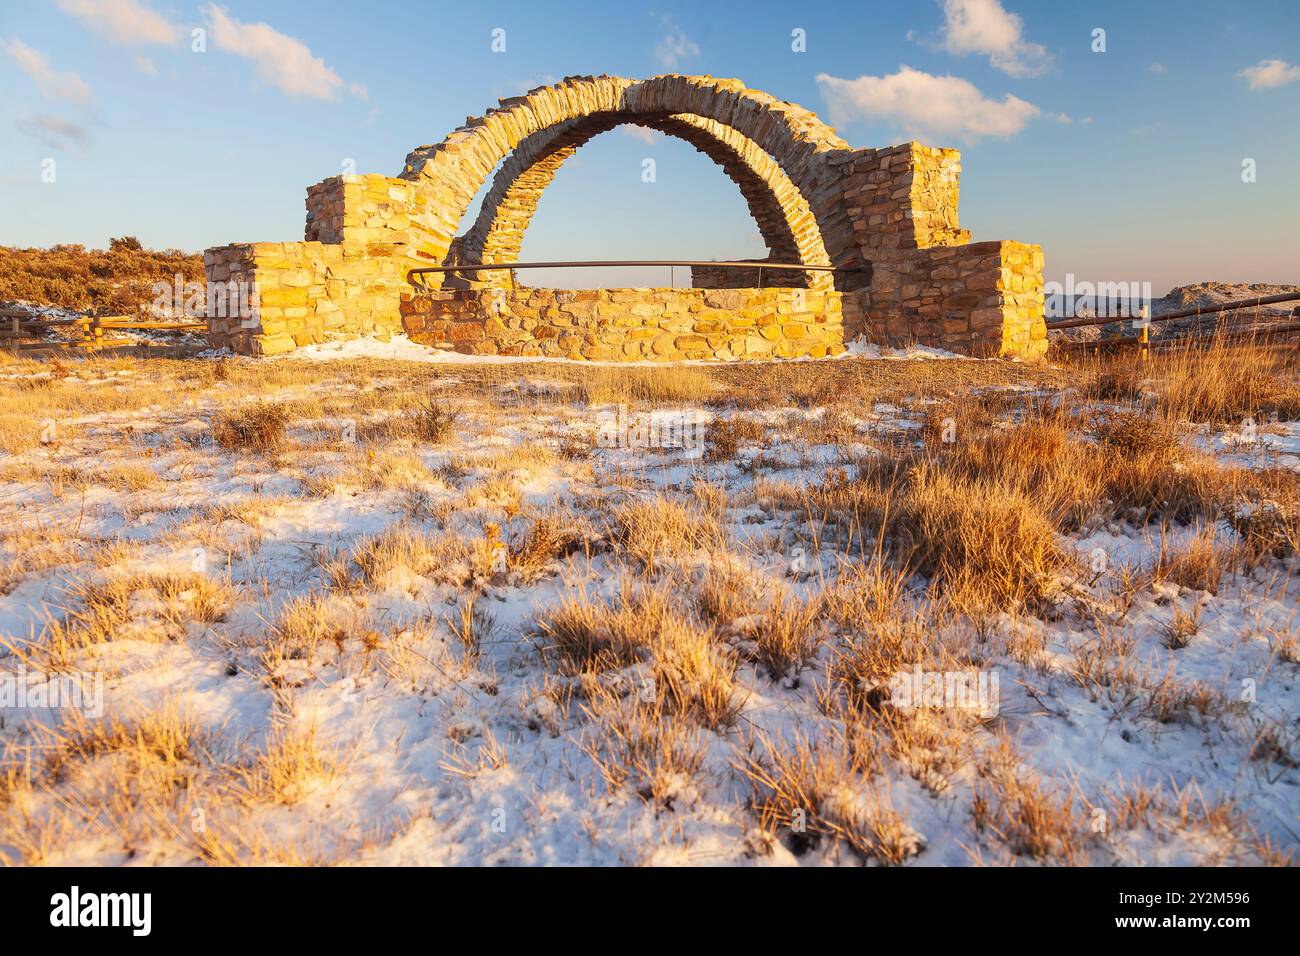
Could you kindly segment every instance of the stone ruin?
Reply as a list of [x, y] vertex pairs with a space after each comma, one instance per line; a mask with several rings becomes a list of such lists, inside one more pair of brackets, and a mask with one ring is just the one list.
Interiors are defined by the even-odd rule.
[[[208, 250], [204, 257], [208, 283], [256, 290], [251, 315], [218, 308], [208, 320], [211, 344], [245, 354], [268, 355], [335, 338], [405, 332], [417, 341], [470, 354], [640, 360], [761, 358], [835, 355], [855, 338], [884, 345], [925, 344], [972, 355], [1038, 358], [1046, 351], [1041, 247], [1010, 241], [971, 242], [957, 222], [960, 152], [912, 142], [880, 149], [850, 147], [813, 113], [731, 79], [669, 74], [644, 80], [576, 76], [507, 100], [438, 143], [413, 150], [397, 178], [376, 174], [336, 176], [308, 188], [305, 241], [232, 244]], [[694, 268], [691, 288], [560, 290], [519, 286], [508, 270], [423, 275], [417, 287], [408, 282], [408, 271], [419, 267], [513, 263], [542, 192], [565, 160], [592, 137], [628, 122], [686, 140], [716, 162], [739, 187], [775, 262], [834, 267], [843, 271], [783, 271], [750, 269]], [[461, 237], [454, 233], [488, 177], [493, 179], [477, 219]]]

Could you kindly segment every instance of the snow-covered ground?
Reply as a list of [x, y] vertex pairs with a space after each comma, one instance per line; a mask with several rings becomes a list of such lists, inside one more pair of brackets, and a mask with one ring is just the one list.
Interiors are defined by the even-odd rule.
[[[791, 502], [788, 490], [852, 481], [871, 460], [920, 444], [933, 397], [762, 406], [687, 394], [624, 409], [633, 431], [619, 431], [617, 402], [590, 401], [562, 364], [471, 359], [396, 340], [312, 347], [259, 367], [259, 385], [215, 372], [216, 356], [179, 364], [164, 384], [129, 366], [89, 365], [43, 386], [47, 373], [0, 368], [0, 387], [34, 396], [43, 388], [84, 389], [86, 412], [56, 413], [46, 442], [1, 455], [0, 669], [9, 676], [54, 670], [102, 690], [102, 705], [55, 709], [0, 700], [0, 861], [80, 864], [307, 861], [383, 864], [1030, 863], [1248, 863], [1294, 852], [1300, 839], [1300, 691], [1296, 639], [1300, 589], [1294, 552], [1230, 570], [1209, 590], [1155, 572], [1191, 548], [1240, 544], [1234, 528], [1096, 517], [1058, 539], [1076, 559], [1045, 608], [945, 616], [919, 574], [909, 580], [895, 611], [921, 645], [953, 649], [952, 667], [990, 680], [996, 695], [976, 710], [946, 698], [909, 709], [895, 703], [859, 720], [831, 700], [845, 656], [887, 641], [892, 624], [816, 610], [864, 591], [874, 544]], [[734, 672], [734, 718], [711, 725], [675, 713], [673, 735], [620, 742], [616, 707], [651, 707], [664, 692], [651, 657], [580, 676], [556, 657], [546, 622], [565, 601], [611, 602], [657, 593], [708, 635], [708, 659]], [[1248, 440], [1206, 428], [1190, 440], [1231, 467], [1300, 470], [1300, 422], [1275, 422]], [[213, 440], [220, 414], [251, 400], [281, 403], [289, 424], [279, 447], [236, 449]], [[754, 648], [760, 631], [783, 625], [770, 605], [813, 608], [802, 625], [819, 636], [802, 664], [777, 675]], [[823, 784], [791, 818], [768, 819], [781, 753], [826, 762]], [[654, 544], [655, 521], [628, 532], [627, 507], [715, 522], [720, 535]], [[744, 614], [694, 619], [707, 581], [725, 570], [756, 593]], [[411, 395], [458, 411], [445, 434], [425, 435], [409, 424]], [[871, 376], [878, 361], [950, 357], [916, 350], [826, 360]], [[686, 447], [642, 447], [627, 435], [654, 424]], [[92, 735], [83, 723], [154, 727], [150, 734]], [[1030, 378], [995, 387], [1008, 397], [1040, 393]], [[879, 754], [846, 757], [869, 731]], [[560, 546], [533, 547], [544, 522]], [[88, 623], [87, 602], [108, 609]], [[690, 750], [668, 760], [655, 747]]]
[[[490, 364], [536, 364], [539, 359], [528, 357], [466, 355], [449, 349], [439, 349], [419, 344], [402, 334], [393, 334], [386, 340], [369, 337], [358, 337], [305, 346], [276, 358], [283, 361], [368, 359], [397, 360], [433, 363]], [[919, 345], [895, 349], [855, 341], [840, 358], [855, 357], [900, 360], [929, 359], [959, 359], [964, 357], [945, 350]], [[575, 364], [589, 366], [621, 367], [625, 362], [593, 362], [585, 360], [547, 359], [545, 364]], [[701, 360], [685, 360], [674, 365], [708, 365], [714, 363]], [[810, 359], [772, 361], [825, 361]]]

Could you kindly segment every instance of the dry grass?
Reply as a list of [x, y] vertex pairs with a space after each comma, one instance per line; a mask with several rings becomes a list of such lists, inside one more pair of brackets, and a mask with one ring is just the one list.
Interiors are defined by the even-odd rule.
[[312, 661], [320, 649], [332, 646], [341, 655], [348, 640], [355, 639], [372, 649], [378, 642], [377, 633], [367, 627], [360, 609], [349, 601], [325, 592], [313, 592], [289, 600], [281, 610], [262, 655], [264, 666], [274, 682], [281, 677], [289, 661]]
[[[387, 490], [391, 489], [417, 491], [428, 487], [439, 488], [443, 484], [416, 453], [392, 450], [378, 451], [368, 448], [360, 452], [352, 468], [341, 476], [342, 483], [371, 490]], [[328, 488], [331, 492], [336, 483], [334, 479], [328, 479]]]
[[660, 591], [639, 590], [629, 581], [620, 582], [617, 596], [610, 600], [593, 600], [581, 595], [568, 597], [555, 606], [538, 614], [535, 631], [560, 658], [561, 662], [574, 672], [593, 672], [635, 664], [645, 658], [658, 633], [677, 614], [671, 603]]
[[1223, 535], [1214, 527], [1203, 527], [1180, 549], [1173, 549], [1167, 537], [1162, 539], [1161, 552], [1150, 574], [1150, 580], [1155, 583], [1170, 581], [1187, 588], [1217, 594], [1225, 577], [1239, 566], [1244, 556], [1240, 545], [1225, 541]]
[[75, 562], [84, 549], [83, 542], [70, 534], [40, 525], [20, 525], [16, 523], [0, 532], [0, 596], [8, 593], [21, 581], [32, 574]]
[[744, 704], [745, 695], [735, 681], [736, 661], [729, 649], [717, 642], [712, 631], [687, 615], [673, 615], [662, 622], [650, 647], [655, 692], [663, 697], [674, 716], [694, 722], [716, 732], [722, 732], [734, 724]]
[[[1229, 700], [1224, 693], [1201, 682], [1181, 682], [1171, 671], [1158, 680], [1147, 678], [1141, 691], [1140, 713], [1161, 724], [1184, 723], [1204, 726], [1217, 720], [1236, 709], [1240, 710], [1244, 705]], [[1195, 626], [1195, 621], [1188, 620], [1181, 626], [1185, 633], [1172, 635], [1167, 628], [1165, 639], [1167, 646], [1176, 649], [1171, 640], [1189, 641], [1191, 636], [1185, 629]], [[1180, 627], [1176, 623], [1170, 627]]]
[[624, 697], [603, 689], [591, 694], [582, 710], [590, 723], [581, 745], [612, 792], [628, 786], [643, 800], [663, 809], [671, 810], [678, 798], [692, 790], [705, 758], [705, 748], [700, 732], [665, 712], [663, 699], [656, 696], [647, 702], [634, 695]]
[[[903, 864], [925, 849], [902, 809], [937, 794], [974, 854], [1047, 863], [1116, 862], [1114, 839], [1092, 832], [1082, 789], [1042, 778], [1009, 741], [988, 734], [1092, 701], [1146, 734], [1210, 728], [1227, 752], [1271, 783], [1294, 771], [1298, 750], [1292, 727], [1262, 720], [1212, 685], [1179, 679], [1170, 665], [1198, 657], [1223, 628], [1199, 626], [1199, 606], [1245, 594], [1256, 578], [1286, 592], [1300, 506], [1295, 473], [1233, 467], [1195, 450], [1199, 422], [1232, 426], [1288, 408], [1289, 359], [1264, 353], [1236, 397], [1223, 376], [1191, 386], [1214, 356], [1056, 370], [995, 363], [821, 363], [649, 369], [458, 365], [453, 369], [372, 363], [78, 363], [49, 376], [0, 384], [17, 457], [3, 462], [0, 479], [75, 516], [79, 497], [117, 492], [132, 514], [176, 493], [191, 502], [216, 464], [252, 494], [159, 517], [164, 533], [117, 547], [63, 518], [56, 528], [9, 523], [0, 539], [0, 590], [67, 565], [99, 576], [69, 593], [67, 610], [32, 642], [10, 642], [25, 663], [77, 671], [109, 641], [146, 640], [160, 657], [181, 641], [274, 715], [257, 748], [179, 716], [66, 727], [39, 748], [11, 746], [0, 761], [0, 839], [28, 862], [60, 862], [59, 852], [93, 831], [143, 853], [174, 839], [190, 863], [325, 862], [360, 852], [346, 757], [309, 716], [341, 685], [361, 690], [346, 706], [417, 711], [430, 736], [397, 734], [396, 753], [453, 742], [437, 768], [458, 786], [530, 787], [537, 765], [528, 734], [544, 734], [546, 779], [536, 799], [539, 821], [552, 783], [575, 802], [611, 790], [578, 809], [593, 833], [610, 823], [604, 809], [642, 800], [666, 847], [737, 792], [747, 797], [758, 839], [816, 859]], [[607, 471], [607, 456], [574, 437], [575, 396], [588, 403], [799, 409], [771, 429], [757, 414], [718, 413], [691, 481]], [[1024, 687], [1030, 711], [999, 716], [891, 705], [891, 679], [917, 668], [931, 673], [1003, 668], [1003, 688]], [[1139, 787], [1115, 798], [1111, 830], [1159, 829], [1160, 837], [1247, 848], [1241, 816]], [[231, 394], [263, 397], [217, 419], [221, 447], [267, 453], [231, 459], [172, 434], [150, 435], [76, 419], [153, 406], [160, 390], [206, 410], [228, 408]], [[1074, 560], [1070, 538], [1129, 526], [1167, 542], [1149, 568], [1108, 569], [1093, 580]], [[157, 549], [219, 549], [244, 584], [238, 594], [215, 577], [133, 574]], [[289, 439], [293, 420], [360, 422], [361, 446]], [[1275, 669], [1293, 668], [1300, 651], [1287, 623], [1260, 624]], [[865, 428], [874, 402], [892, 402], [921, 429]], [[817, 576], [786, 572], [791, 542], [815, 551]], [[1208, 593], [1182, 596], [1151, 613], [1147, 590], [1162, 583]], [[59, 417], [59, 441], [45, 448], [30, 430], [33, 415]], [[143, 380], [91, 386], [76, 379], [123, 369]], [[205, 833], [177, 832], [195, 804], [210, 811]], [[531, 631], [517, 626], [517, 599], [555, 602], [534, 611]], [[716, 467], [757, 446], [773, 449], [734, 468]], [[360, 521], [341, 530], [316, 520], [347, 512]], [[559, 505], [538, 502], [544, 485], [573, 496]], [[1079, 389], [1044, 397], [1004, 385]], [[542, 374], [559, 384], [526, 388], [519, 376]], [[268, 494], [289, 487], [331, 500]], [[30, 378], [31, 362], [6, 366]]]
[[1300, 484], [1291, 478], [1290, 488], [1262, 490], [1256, 500], [1236, 501], [1228, 510], [1227, 521], [1242, 538], [1247, 549], [1254, 556], [1270, 555], [1280, 558], [1300, 553]]
[[795, 681], [800, 673], [815, 657], [826, 639], [819, 603], [814, 601], [804, 602], [793, 600], [778, 592], [749, 635], [753, 643], [753, 657], [760, 667], [775, 680]]
[[206, 749], [214, 744], [214, 738], [172, 700], [160, 709], [132, 720], [110, 717], [97, 721], [87, 718], [79, 710], [70, 710], [61, 726], [47, 731], [41, 745], [46, 754], [43, 771], [53, 782], [65, 779], [86, 765], [104, 757], [122, 754], [129, 766], [120, 770], [121, 778], [132, 782], [135, 793], [155, 788], [169, 792], [187, 787], [193, 765], [206, 757]]
[[1162, 628], [1162, 643], [1171, 650], [1179, 650], [1187, 646], [1196, 635], [1199, 630], [1200, 625], [1198, 612], [1187, 613], [1179, 608], [1174, 608], [1172, 620]]
[[[718, 640], [713, 630], [677, 603], [677, 595], [663, 589], [635, 589], [626, 581], [615, 599], [595, 602], [580, 596], [570, 598], [538, 616], [536, 632], [545, 642], [544, 651], [556, 654], [564, 672], [588, 676], [643, 665], [649, 666], [649, 678], [639, 678], [637, 693], [642, 700], [654, 700], [663, 712], [719, 732], [733, 725], [745, 698], [735, 680], [736, 658], [729, 648]], [[584, 685], [590, 691], [593, 685], [588, 681]]]
[[980, 786], [972, 801], [971, 814], [976, 833], [989, 833], [1015, 854], [1040, 861], [1072, 865], [1085, 863], [1088, 846], [1093, 838], [1086, 819], [1072, 791], [1057, 793], [1043, 786], [1033, 772], [1022, 764], [1019, 754], [1010, 742], [1003, 738], [978, 762]]
[[708, 564], [695, 596], [695, 608], [704, 619], [723, 627], [730, 625], [739, 618], [761, 613], [768, 602], [767, 591], [770, 586], [759, 574], [749, 568], [725, 559]]
[[705, 401], [715, 394], [717, 387], [711, 372], [697, 367], [676, 365], [652, 368], [632, 367], [618, 369], [602, 366], [582, 370], [581, 388], [583, 397], [588, 405], [649, 403], [696, 402]]
[[1173, 350], [1153, 353], [1148, 363], [1139, 363], [1133, 353], [1069, 360], [1086, 378], [1086, 393], [1095, 400], [1124, 403], [1148, 402], [1147, 415], [1173, 422], [1205, 422], [1238, 425], [1247, 416], [1262, 424], [1272, 413], [1289, 420], [1300, 416], [1300, 379], [1294, 346], [1282, 341], [1275, 344], [1256, 342], [1237, 347], [1223, 338], [1211, 337], [1200, 343]]
[[251, 767], [243, 771], [243, 783], [248, 799], [273, 802], [291, 806], [300, 802], [335, 779], [341, 770], [343, 757], [337, 748], [323, 745], [319, 739], [317, 728], [314, 724], [302, 730], [295, 730], [283, 725], [276, 728], [262, 753], [257, 756]]
[[158, 642], [182, 638], [190, 622], [206, 626], [222, 620], [235, 601], [234, 591], [222, 581], [197, 572], [116, 575], [75, 585], [69, 592], [70, 609], [61, 617], [48, 619], [37, 642], [28, 646], [0, 637], [0, 643], [30, 665], [60, 672], [74, 671], [83, 650], [127, 637]]
[[385, 416], [375, 423], [368, 423], [358, 430], [358, 437], [364, 441], [391, 440], [410, 438], [425, 445], [442, 445], [456, 436], [456, 424], [461, 417], [460, 410], [433, 399], [419, 397], [408, 400], [390, 414]]
[[259, 402], [234, 408], [219, 415], [213, 424], [213, 438], [218, 444], [227, 449], [243, 451], [271, 452], [281, 449], [286, 443], [286, 431], [289, 421], [288, 413], [282, 404]]
[[1201, 346], [1174, 351], [1157, 357], [1152, 372], [1158, 397], [1155, 411], [1175, 420], [1240, 424], [1247, 416], [1262, 424], [1273, 414], [1287, 420], [1300, 417], [1300, 380], [1294, 347], [1283, 342], [1273, 345], [1258, 343], [1246, 348], [1229, 348], [1223, 340], [1212, 340]]
[[824, 735], [815, 740], [803, 736], [788, 744], [776, 744], [769, 737], [759, 736], [737, 766], [753, 787], [750, 802], [761, 830], [771, 839], [783, 839], [794, 853], [802, 854], [824, 842], [846, 846], [860, 858], [897, 866], [924, 849], [924, 840], [891, 805], [886, 791], [878, 784], [870, 785], [879, 768], [880, 755], [878, 741], [865, 731], [839, 735]]
[[1050, 593], [1057, 575], [1068, 566], [1068, 559], [1056, 537], [1056, 527], [1035, 499], [1010, 485], [960, 480], [924, 464], [912, 473], [895, 519], [896, 546], [908, 565], [925, 574], [944, 591], [960, 591], [996, 606], [1017, 606]]
[[696, 502], [680, 502], [662, 496], [645, 501], [634, 501], [618, 507], [614, 513], [614, 536], [622, 551], [647, 569], [653, 568], [658, 560], [677, 558], [699, 551], [718, 552], [725, 548], [726, 538], [718, 516]]
[[475, 665], [481, 656], [484, 643], [491, 641], [497, 627], [494, 617], [485, 607], [476, 593], [470, 593], [459, 605], [455, 613], [447, 617], [446, 621], [448, 629], [462, 649], [462, 661], [469, 665]]
[[508, 549], [508, 566], [522, 584], [532, 583], [545, 576], [557, 560], [578, 552], [582, 547], [589, 532], [586, 519], [571, 512], [554, 511], [537, 515], [517, 543]]
[[1127, 457], [1158, 456], [1166, 460], [1177, 461], [1183, 457], [1183, 438], [1180, 427], [1167, 420], [1133, 412], [1121, 412], [1107, 416], [1096, 426], [1095, 433], [1100, 442], [1117, 450], [1120, 455]]
[[708, 424], [705, 435], [706, 442], [705, 457], [707, 461], [730, 461], [735, 459], [742, 446], [758, 444], [765, 445], [768, 434], [768, 426], [758, 420], [739, 415], [729, 417], [716, 417]]
[[93, 481], [134, 493], [155, 486], [159, 480], [157, 472], [150, 466], [138, 463], [122, 463], [95, 474]]
[[214, 730], [203, 727], [171, 698], [157, 708], [128, 717], [91, 719], [78, 710], [65, 711], [58, 725], [34, 725], [34, 743], [26, 749], [9, 743], [0, 761], [0, 842], [17, 851], [22, 863], [36, 866], [68, 861], [65, 854], [89, 833], [110, 849], [115, 838], [128, 856], [181, 836], [179, 822], [188, 817], [188, 806], [218, 785], [222, 764], [231, 759], [224, 738]]
[[471, 542], [459, 534], [451, 533], [430, 534], [413, 525], [402, 523], [393, 525], [376, 535], [363, 539], [353, 551], [353, 559], [364, 581], [371, 586], [382, 585], [387, 575], [400, 570], [442, 581], [465, 581], [473, 572], [474, 550]]

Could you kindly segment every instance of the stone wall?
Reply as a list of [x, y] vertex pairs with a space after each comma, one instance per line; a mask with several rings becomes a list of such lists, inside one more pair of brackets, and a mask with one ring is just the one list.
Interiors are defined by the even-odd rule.
[[593, 360], [653, 360], [764, 358], [838, 355], [844, 351], [840, 293], [798, 289], [739, 289], [717, 290], [652, 288], [582, 290], [523, 289], [513, 292], [500, 289], [440, 290], [403, 294], [401, 308], [405, 330], [415, 341], [469, 354], [556, 357]]
[[242, 354], [261, 355], [277, 354], [334, 337], [368, 335], [384, 337], [401, 329], [399, 294], [407, 287], [405, 261], [390, 256], [372, 256], [364, 245], [307, 242], [234, 244], [207, 250], [203, 255], [208, 283], [239, 283], [248, 291], [244, 296], [252, 311], [242, 316], [234, 306], [234, 292], [228, 293], [231, 306], [208, 318], [209, 340], [214, 347], [227, 347]]
[[399, 296], [407, 286], [407, 270], [428, 262], [410, 256], [410, 216], [417, 205], [414, 187], [406, 181], [378, 175], [335, 176], [307, 189], [305, 242], [232, 244], [205, 250], [205, 274], [209, 283], [235, 281], [251, 289], [252, 314], [238, 315], [233, 308], [208, 318], [210, 343], [246, 354], [264, 355], [281, 353], [335, 336], [386, 335], [401, 329]]
[[1043, 255], [1040, 247], [1009, 241], [934, 247], [904, 255], [882, 256], [875, 266], [870, 290], [864, 290], [844, 312], [846, 341], [860, 335], [870, 342], [891, 345], [923, 344], [979, 356], [1004, 356], [1031, 359], [1042, 357], [1047, 347], [1042, 276]]
[[[690, 267], [691, 286], [700, 289], [741, 289], [767, 287], [807, 288], [809, 284], [809, 273], [800, 271], [767, 269], [761, 272], [758, 268], [738, 268], [702, 265]], [[739, 260], [758, 263], [763, 260]]]

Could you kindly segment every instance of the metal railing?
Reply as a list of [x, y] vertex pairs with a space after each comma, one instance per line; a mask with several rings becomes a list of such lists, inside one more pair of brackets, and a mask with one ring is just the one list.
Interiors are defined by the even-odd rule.
[[871, 273], [871, 264], [849, 267], [795, 263], [778, 263], [759, 261], [626, 260], [596, 260], [592, 261], [566, 261], [524, 262], [426, 267], [408, 270], [407, 280], [412, 286], [423, 287], [413, 277], [427, 274], [496, 271], [510, 271], [512, 292], [515, 288], [514, 270], [521, 269], [618, 267], [669, 267], [671, 284], [675, 277], [672, 271], [675, 267], [714, 267], [758, 270], [758, 286], [762, 287], [763, 270], [807, 272], [812, 271], [839, 273]]

